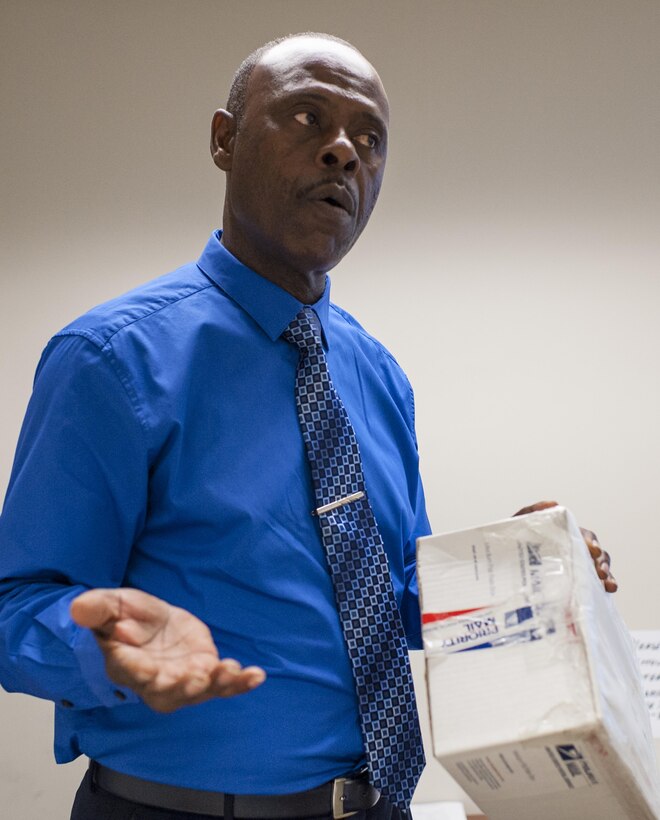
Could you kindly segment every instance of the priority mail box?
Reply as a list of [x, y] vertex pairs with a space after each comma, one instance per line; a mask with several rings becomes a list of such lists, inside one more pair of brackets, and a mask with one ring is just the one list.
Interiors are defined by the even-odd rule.
[[465, 531], [426, 537], [418, 541], [418, 572], [434, 755], [491, 820], [650, 820], [660, 818], [658, 778], [648, 714], [642, 695], [637, 663], [629, 634], [616, 611], [613, 597], [604, 592], [578, 527], [567, 509], [559, 507]]

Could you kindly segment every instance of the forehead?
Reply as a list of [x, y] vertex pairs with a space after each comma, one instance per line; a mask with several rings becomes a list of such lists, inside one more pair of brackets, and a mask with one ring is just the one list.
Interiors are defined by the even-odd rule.
[[266, 102], [262, 97], [275, 96], [280, 97], [312, 90], [344, 97], [373, 110], [386, 123], [389, 116], [389, 107], [386, 95], [379, 76], [373, 67], [360, 53], [349, 47], [333, 41], [316, 38], [301, 37], [288, 39], [269, 50], [254, 68], [249, 85], [248, 98], [261, 97], [260, 103]]

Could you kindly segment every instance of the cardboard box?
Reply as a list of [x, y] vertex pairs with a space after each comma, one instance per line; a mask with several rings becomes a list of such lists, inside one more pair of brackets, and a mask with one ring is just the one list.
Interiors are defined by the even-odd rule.
[[491, 820], [660, 820], [659, 785], [648, 714], [641, 692], [639, 672], [630, 636], [616, 611], [613, 597], [604, 592], [576, 523], [567, 509], [559, 507], [465, 531], [427, 537], [418, 541], [418, 570], [434, 755]]

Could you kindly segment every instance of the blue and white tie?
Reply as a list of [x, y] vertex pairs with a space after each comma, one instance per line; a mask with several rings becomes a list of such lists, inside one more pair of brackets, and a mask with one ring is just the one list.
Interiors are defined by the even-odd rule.
[[282, 337], [299, 348], [300, 353], [295, 392], [299, 418], [310, 465], [322, 538], [344, 635], [353, 669], [359, 703], [361, 727], [373, 785], [392, 803], [406, 810], [424, 766], [424, 756], [405, 636], [396, 600], [382, 539], [367, 496], [358, 444], [345, 408], [331, 381], [315, 315], [310, 307], [304, 307], [286, 329]]

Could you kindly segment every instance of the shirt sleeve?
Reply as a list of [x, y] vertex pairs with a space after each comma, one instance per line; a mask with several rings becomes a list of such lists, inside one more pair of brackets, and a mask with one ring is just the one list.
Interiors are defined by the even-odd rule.
[[408, 541], [404, 545], [404, 590], [401, 606], [401, 614], [409, 649], [423, 649], [421, 616], [417, 578], [417, 539], [432, 533], [426, 510], [425, 496], [419, 466], [418, 447], [415, 426], [415, 399], [412, 387], [405, 376], [409, 411], [409, 428], [414, 444], [415, 459], [409, 470], [409, 490], [411, 506], [413, 510], [412, 527]]
[[71, 600], [87, 588], [121, 586], [132, 547], [144, 523], [147, 493], [148, 461], [145, 433], [136, 406], [109, 353], [82, 335], [64, 335], [53, 338], [42, 357], [22, 429], [0, 523], [0, 682], [7, 691], [19, 691], [52, 700], [68, 708], [85, 709], [134, 702], [139, 698], [129, 690], [118, 686], [106, 676], [102, 654], [91, 632], [76, 625], [68, 614]]
[[415, 499], [415, 510], [414, 527], [410, 538], [404, 549], [404, 559], [405, 585], [401, 610], [402, 619], [407, 638], [409, 649], [423, 649], [421, 626], [421, 618], [416, 570], [416, 546], [418, 538], [430, 534], [431, 530], [426, 511], [424, 493], [421, 478], [418, 472], [417, 481], [417, 491]]

